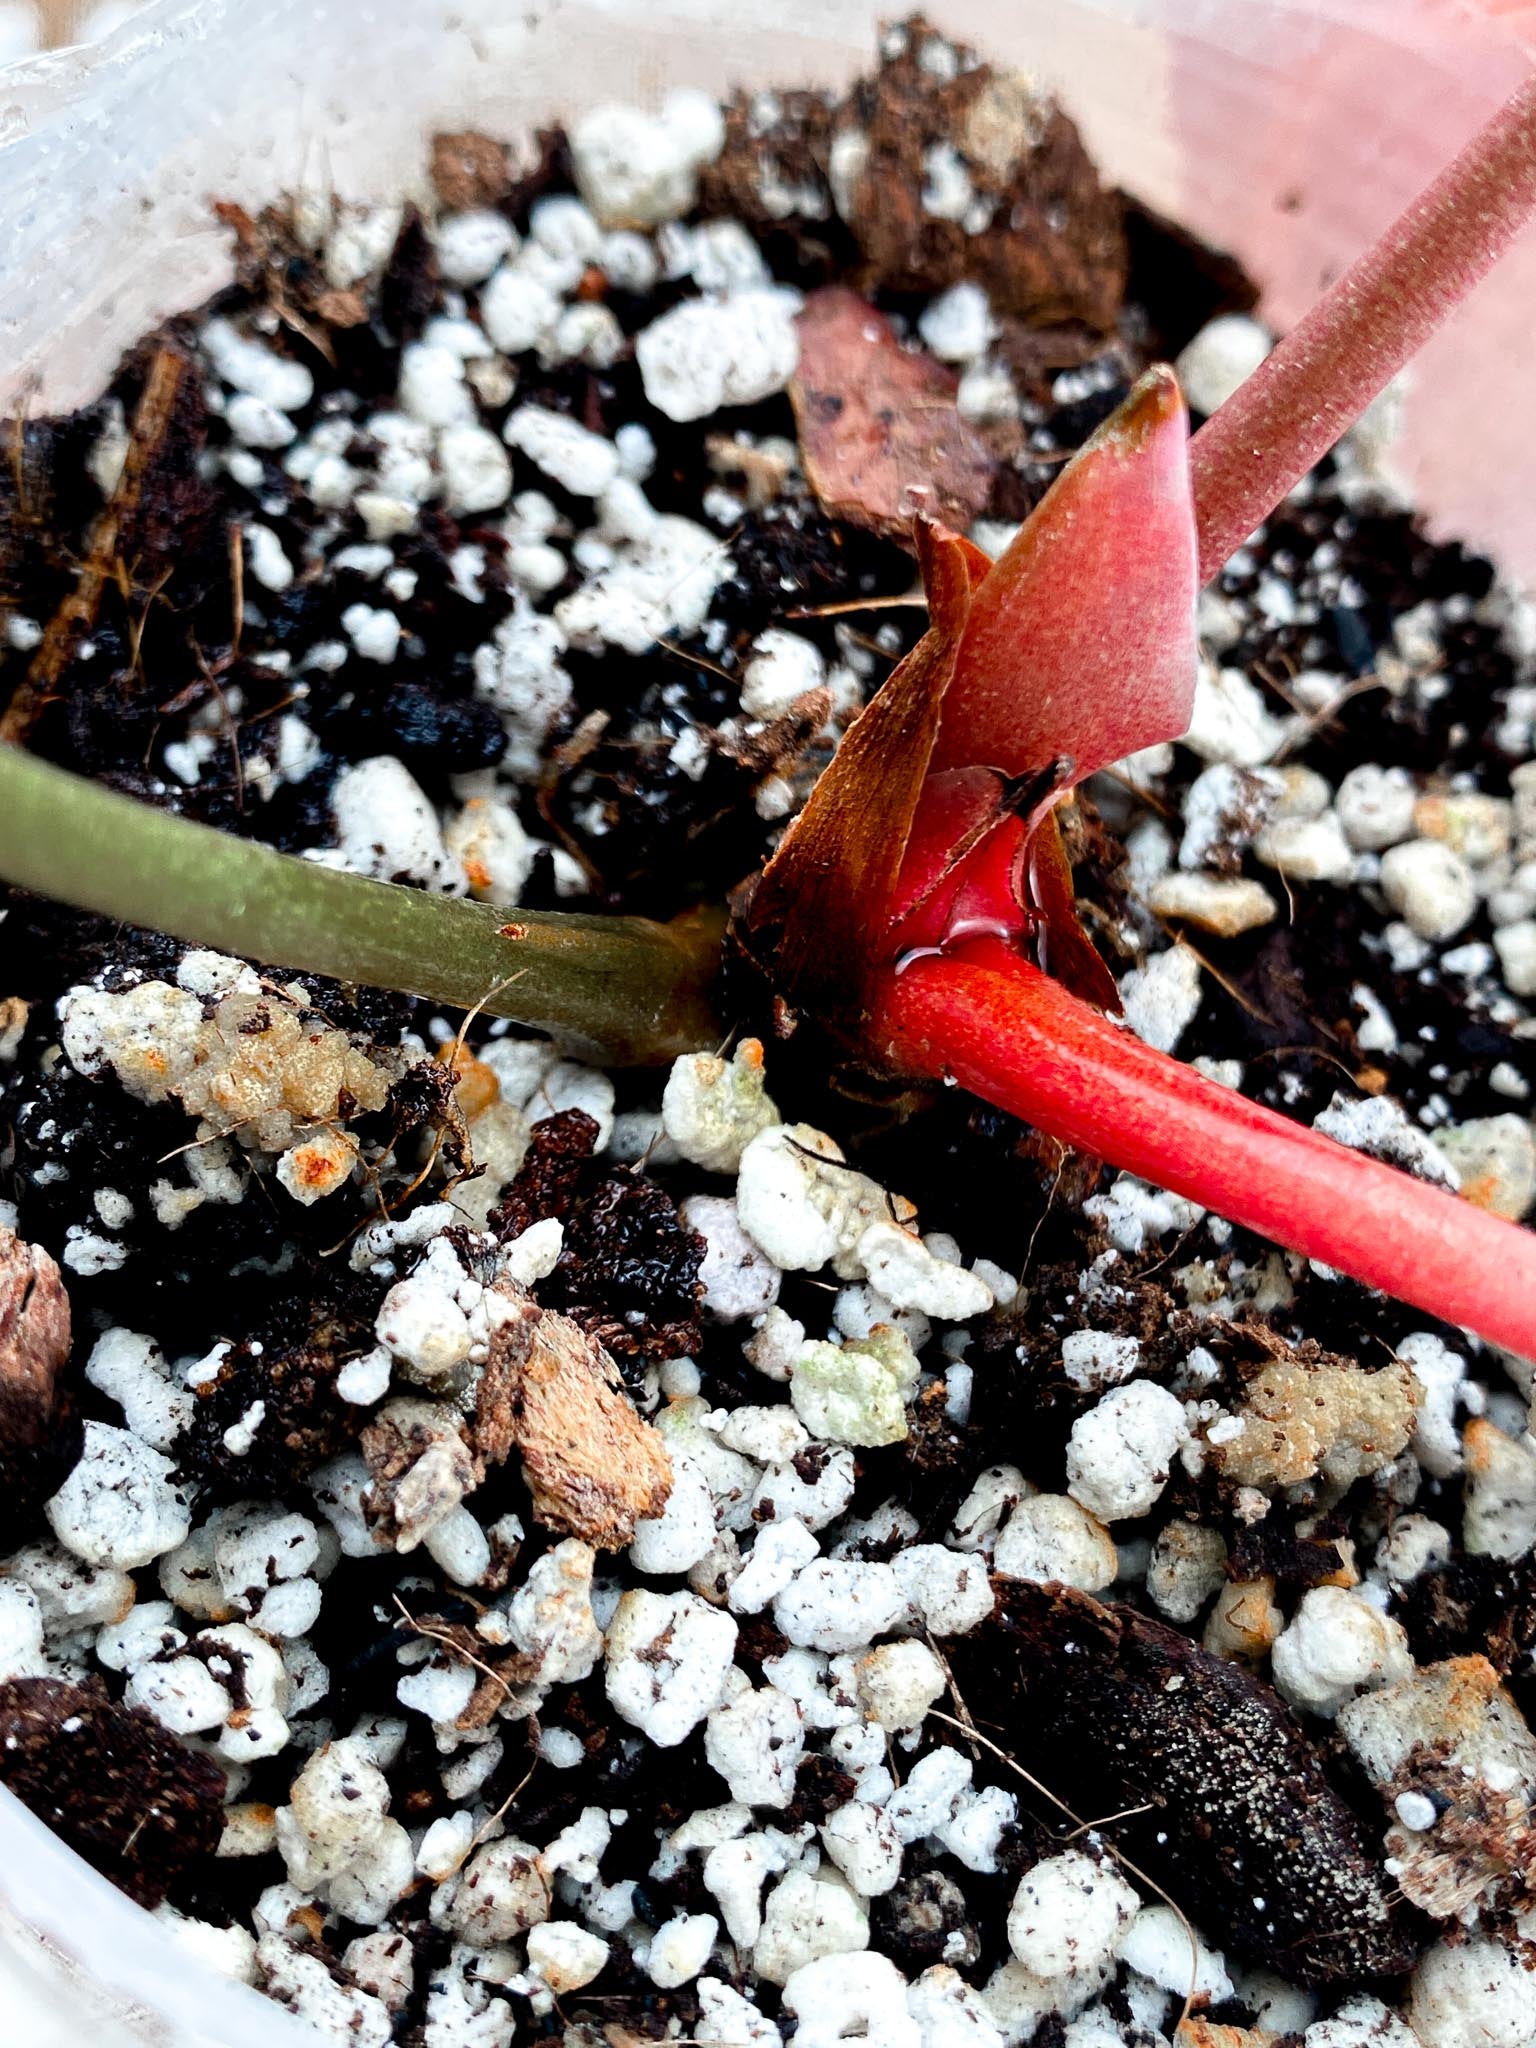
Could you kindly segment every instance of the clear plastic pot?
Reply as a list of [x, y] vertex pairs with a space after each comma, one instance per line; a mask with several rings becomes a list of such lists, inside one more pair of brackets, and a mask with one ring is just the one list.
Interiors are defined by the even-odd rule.
[[[157, 0], [107, 41], [0, 70], [0, 412], [72, 407], [99, 390], [120, 351], [157, 318], [195, 303], [228, 276], [227, 239], [210, 223], [208, 200], [229, 195], [253, 208], [297, 185], [327, 184], [349, 198], [397, 197], [422, 185], [425, 138], [436, 128], [478, 125], [503, 134], [599, 98], [654, 99], [671, 86], [841, 81], [870, 60], [878, 11], [865, 0], [780, 0], [771, 8], [711, 0], [204, 0]], [[1269, 316], [1283, 326], [1414, 193], [1521, 77], [1536, 10], [1522, 0], [1111, 0], [933, 0], [928, 12], [950, 31], [1057, 84], [1108, 172], [1156, 206], [1237, 251], [1267, 287]], [[298, 2048], [315, 2036], [253, 1992], [190, 1961], [168, 1932], [68, 1854], [42, 1824], [0, 1791], [0, 2010], [25, 2048], [151, 2043], [160, 2048]], [[1536, 238], [1528, 237], [1414, 369], [1399, 463], [1440, 526], [1488, 544], [1517, 572], [1536, 571], [1536, 501], [1521, 453], [1536, 440], [1530, 309], [1536, 302]]]

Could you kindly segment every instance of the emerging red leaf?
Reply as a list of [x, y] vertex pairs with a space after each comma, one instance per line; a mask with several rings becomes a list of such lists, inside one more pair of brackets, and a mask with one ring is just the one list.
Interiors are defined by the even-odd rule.
[[1186, 412], [1172, 372], [1161, 365], [1145, 373], [1126, 402], [1068, 465], [978, 590], [963, 637], [931, 762], [934, 771], [980, 765], [1013, 777], [1034, 773], [1058, 755], [1072, 756], [1076, 780], [1127, 754], [1182, 734], [1189, 724], [1197, 666], [1195, 529], [1189, 489]]
[[956, 406], [957, 377], [933, 357], [900, 344], [885, 318], [857, 293], [839, 285], [812, 292], [797, 320], [800, 348], [799, 366], [790, 388], [806, 475], [827, 510], [904, 541], [915, 517], [925, 515], [959, 526], [969, 525], [986, 507], [997, 462]]

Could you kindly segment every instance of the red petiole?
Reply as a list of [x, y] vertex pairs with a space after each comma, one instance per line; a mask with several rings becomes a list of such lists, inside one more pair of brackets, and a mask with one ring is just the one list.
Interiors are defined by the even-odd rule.
[[953, 1080], [1062, 1143], [1098, 1156], [1303, 1254], [1525, 1356], [1536, 1350], [1536, 1235], [1272, 1112], [1143, 1044], [997, 939], [981, 939], [913, 960], [881, 981], [870, 1037], [897, 1071], [934, 1080]]
[[1475, 138], [1287, 334], [1264, 363], [1196, 434], [1190, 452], [1202, 581], [1207, 581], [1371, 403], [1495, 264], [1536, 209], [1536, 83], [1536, 77], [1521, 87]]

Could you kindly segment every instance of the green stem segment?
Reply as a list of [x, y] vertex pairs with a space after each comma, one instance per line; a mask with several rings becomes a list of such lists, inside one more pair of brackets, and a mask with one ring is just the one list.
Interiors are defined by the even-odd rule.
[[724, 917], [694, 914], [665, 925], [637, 917], [507, 911], [350, 875], [180, 818], [96, 785], [11, 747], [0, 746], [0, 879], [58, 901], [272, 966], [411, 993], [454, 1008], [478, 1007], [550, 1035], [574, 1052], [620, 1064], [655, 1064], [714, 1042], [721, 1034], [710, 1001]]

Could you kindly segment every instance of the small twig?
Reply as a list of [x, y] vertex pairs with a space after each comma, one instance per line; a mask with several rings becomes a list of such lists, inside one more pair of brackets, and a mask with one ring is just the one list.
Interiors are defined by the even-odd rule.
[[532, 1779], [540, 1759], [538, 1744], [542, 1736], [537, 1717], [530, 1714], [526, 1724], [530, 1734], [533, 1759], [524, 1775], [495, 1811], [481, 1824], [466, 1847], [462, 1861], [467, 1859], [505, 1815]]
[[186, 354], [165, 343], [154, 354], [134, 417], [122, 471], [110, 498], [91, 526], [86, 555], [73, 587], [48, 624], [27, 673], [0, 717], [0, 742], [22, 745], [57, 688], [76, 644], [93, 626], [106, 585], [114, 580], [121, 539], [135, 511], [149, 467], [168, 430], [179, 391], [191, 365]]
[[406, 1625], [415, 1634], [433, 1641], [480, 1672], [501, 1690], [505, 1698], [513, 1697], [513, 1688], [500, 1674], [457, 1641], [449, 1632], [436, 1628], [412, 1615], [397, 1592], [392, 1598]]
[[794, 608], [784, 613], [787, 619], [804, 619], [834, 617], [858, 612], [903, 609], [927, 609], [928, 601], [925, 593], [920, 586], [898, 596], [881, 596], [848, 600], [819, 606]]
[[1070, 1843], [1083, 1834], [1100, 1831], [1120, 1820], [1135, 1817], [1154, 1810], [1153, 1802], [1147, 1801], [1115, 1812], [1089, 1822], [1082, 1823], [1061, 1839]]

